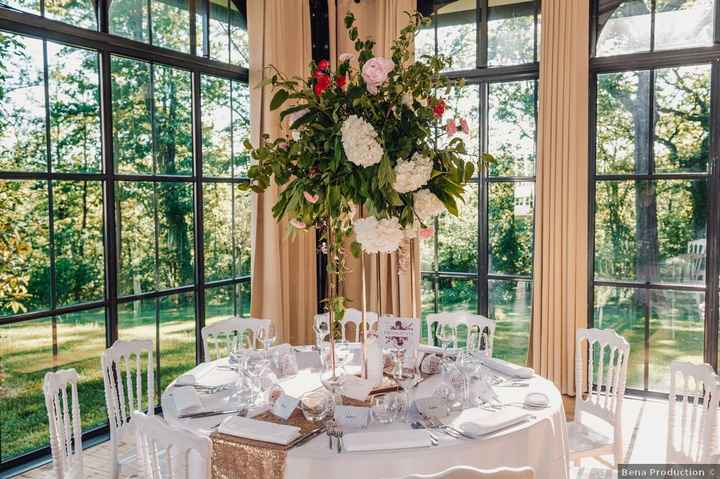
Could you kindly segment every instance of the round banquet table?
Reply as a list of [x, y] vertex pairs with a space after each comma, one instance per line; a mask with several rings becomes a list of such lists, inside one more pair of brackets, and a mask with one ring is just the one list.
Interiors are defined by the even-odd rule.
[[[401, 478], [410, 474], [433, 474], [456, 465], [464, 465], [484, 469], [532, 466], [538, 479], [568, 479], [567, 433], [565, 415], [561, 396], [557, 388], [548, 380], [536, 376], [529, 380], [529, 387], [494, 387], [501, 402], [521, 402], [528, 392], [544, 392], [549, 398], [549, 408], [530, 411], [533, 416], [530, 420], [474, 440], [452, 438], [435, 430], [440, 444], [435, 447], [386, 451], [336, 453], [328, 448], [328, 438], [322, 434], [302, 445], [288, 451], [284, 479], [304, 479], [314, 477], [348, 479]], [[317, 355], [308, 349], [302, 350], [295, 348], [300, 371], [297, 375], [279, 380], [279, 384], [288, 396], [299, 397], [305, 392], [320, 387]], [[174, 381], [164, 391], [161, 399], [165, 418], [170, 424], [208, 435], [223, 417], [178, 419], [173, 397]], [[235, 373], [224, 368], [216, 368], [200, 365], [204, 370], [202, 382], [226, 383]], [[205, 410], [227, 409], [226, 398], [221, 394], [199, 396]], [[417, 386], [415, 394], [417, 398], [430, 396], [440, 380], [437, 376], [431, 376]], [[381, 430], [408, 429], [409, 424], [397, 422], [389, 425], [369, 424], [367, 431]], [[227, 365], [227, 358], [211, 362], [216, 366]], [[451, 417], [443, 419], [446, 423], [451, 421]]]

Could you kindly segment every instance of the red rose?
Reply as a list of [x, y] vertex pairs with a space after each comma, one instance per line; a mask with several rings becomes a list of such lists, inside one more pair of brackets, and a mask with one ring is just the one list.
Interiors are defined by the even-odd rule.
[[324, 75], [317, 79], [314, 87], [314, 91], [317, 96], [322, 95], [330, 86], [332, 82], [329, 75]]
[[330, 64], [328, 60], [323, 59], [318, 62], [318, 68], [321, 70], [327, 70], [330, 68]]
[[336, 77], [336, 84], [340, 89], [344, 89], [347, 84], [347, 78], [345, 75], [341, 75]]
[[443, 116], [445, 109], [445, 103], [443, 100], [439, 100], [433, 108], [433, 113], [436, 118], [440, 118]]
[[313, 72], [313, 78], [318, 79], [319, 79], [322, 77], [327, 75], [327, 74], [319, 69], [318, 69]]

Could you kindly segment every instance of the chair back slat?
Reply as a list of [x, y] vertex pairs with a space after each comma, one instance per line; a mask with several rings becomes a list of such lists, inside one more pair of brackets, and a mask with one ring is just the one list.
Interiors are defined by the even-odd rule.
[[155, 416], [147, 416], [141, 413], [135, 413], [133, 419], [136, 424], [136, 435], [138, 458], [141, 471], [145, 479], [207, 479], [209, 471], [209, 463], [211, 444], [209, 438], [198, 435], [189, 430], [173, 428], [160, 418]]
[[82, 433], [77, 385], [79, 377], [75, 369], [67, 369], [47, 373], [44, 378], [43, 389], [48, 417], [51, 452], [57, 479], [64, 479], [79, 478], [83, 476]]
[[710, 462], [715, 450], [716, 421], [720, 398], [720, 389], [718, 385], [718, 377], [709, 364], [697, 364], [681, 361], [673, 361], [671, 365], [670, 392], [668, 403], [667, 463], [688, 463], [697, 464]]
[[456, 332], [456, 339], [452, 347], [457, 349], [459, 336], [457, 333], [458, 328], [462, 325], [466, 326], [466, 349], [471, 348], [470, 341], [471, 334], [475, 331], [479, 332], [478, 348], [484, 345], [484, 350], [488, 356], [492, 356], [492, 350], [496, 327], [496, 321], [483, 316], [460, 311], [453, 312], [445, 312], [430, 314], [426, 316], [426, 332], [429, 346], [433, 344], [433, 326], [441, 327], [448, 324], [455, 328]]
[[204, 327], [201, 332], [204, 350], [204, 357], [205, 361], [210, 361], [229, 355], [232, 350], [233, 342], [250, 330], [252, 344], [254, 345], [258, 337], [258, 331], [269, 328], [271, 321], [266, 319], [240, 318], [230, 318]]
[[[359, 342], [360, 338], [362, 319], [362, 311], [354, 308], [349, 308], [345, 310], [343, 318], [340, 322], [341, 330], [341, 336], [343, 340], [347, 340], [347, 325], [354, 325], [354, 341]], [[379, 315], [374, 312], [366, 311], [366, 320], [369, 328], [373, 328], [378, 321]]]

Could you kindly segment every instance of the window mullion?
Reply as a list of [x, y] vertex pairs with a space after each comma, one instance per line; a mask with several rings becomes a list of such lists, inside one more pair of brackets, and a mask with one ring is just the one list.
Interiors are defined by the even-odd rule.
[[[488, 282], [489, 260], [489, 236], [488, 232], [489, 196], [488, 170], [484, 169], [479, 172], [478, 191], [478, 226], [477, 235], [478, 239], [477, 264], [478, 278], [477, 282], [478, 302], [479, 313], [488, 316], [489, 312], [489, 288]], [[479, 85], [479, 151], [481, 159], [488, 149], [489, 84], [482, 81]], [[483, 0], [486, 8], [487, 1]]]
[[203, 167], [202, 132], [201, 75], [199, 71], [192, 71], [192, 134], [194, 182], [194, 234], [195, 256], [195, 319], [196, 361], [199, 363], [203, 361], [203, 351], [201, 331], [205, 324], [205, 297], [204, 226], [203, 195]]

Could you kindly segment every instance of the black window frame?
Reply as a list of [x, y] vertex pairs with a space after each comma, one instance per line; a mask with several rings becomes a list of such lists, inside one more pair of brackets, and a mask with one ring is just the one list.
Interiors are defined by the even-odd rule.
[[[52, 211], [52, 182], [58, 180], [92, 180], [102, 184], [103, 203], [104, 295], [102, 300], [64, 306], [57, 306], [55, 295], [55, 274], [51, 270], [51, 303], [47, 309], [0, 317], [0, 326], [35, 320], [56, 318], [65, 314], [104, 308], [105, 316], [106, 348], [118, 340], [118, 306], [138, 300], [155, 300], [157, 335], [159, 303], [162, 298], [185, 293], [192, 293], [194, 297], [195, 357], [196, 364], [203, 360], [201, 330], [205, 323], [205, 294], [215, 288], [232, 285], [234, 293], [234, 311], [237, 316], [242, 303], [238, 290], [243, 285], [249, 285], [250, 275], [238, 276], [216, 281], [205, 281], [203, 205], [203, 186], [212, 183], [232, 184], [233, 195], [237, 185], [249, 182], [245, 177], [211, 177], [203, 175], [201, 76], [208, 75], [249, 85], [249, 72], [246, 68], [156, 46], [109, 34], [109, 0], [93, 2], [98, 23], [98, 31], [79, 28], [65, 23], [0, 5], [0, 31], [40, 39], [45, 46], [48, 41], [96, 52], [99, 60], [99, 76], [102, 171], [94, 173], [53, 172], [51, 156], [47, 155], [47, 169], [35, 172], [21, 171], [0, 171], [0, 180], [38, 180], [48, 182], [49, 211]], [[111, 57], [124, 57], [148, 63], [184, 70], [190, 73], [192, 85], [192, 132], [193, 174], [188, 176], [124, 174], [116, 172], [113, 154], [112, 96]], [[116, 216], [119, 211], [115, 197], [116, 187], [126, 181], [157, 182], [180, 182], [193, 186], [193, 245], [194, 251], [193, 284], [128, 296], [119, 296], [118, 288], [119, 246], [117, 242]], [[49, 456], [50, 450], [47, 446], [0, 462], [0, 473], [18, 471]], [[109, 430], [106, 425], [82, 432], [85, 447], [105, 437]], [[189, 0], [191, 33], [191, 52], [195, 51], [196, 1], [203, 1], [209, 4], [209, 0]], [[49, 254], [51, 269], [54, 261], [52, 214], [49, 217]], [[246, 12], [245, 0], [232, 0], [241, 12]], [[45, 76], [47, 77], [47, 55], [44, 55]], [[46, 118], [49, 118], [49, 104], [45, 102]], [[160, 381], [160, 371], [157, 367], [156, 384]], [[156, 352], [160, 346], [154, 338]], [[44, 0], [40, 4], [44, 13]]]
[[[654, 41], [656, 1], [651, 2], [651, 37], [650, 51], [600, 57], [596, 56], [596, 47], [602, 28], [600, 24], [600, 0], [590, 0], [591, 9], [589, 46], [590, 56], [589, 114], [588, 133], [589, 137], [588, 246], [588, 326], [594, 327], [595, 287], [600, 286], [636, 289], [644, 292], [644, 351], [631, 351], [631, 354], [643, 354], [643, 389], [627, 388], [628, 393], [649, 397], [668, 398], [668, 393], [649, 390], [650, 345], [649, 336], [652, 291], [701, 292], [705, 294], [704, 339], [704, 361], [717, 370], [718, 366], [718, 311], [719, 303], [718, 254], [720, 250], [720, 197], [720, 123], [716, 118], [720, 111], [720, 0], [714, 0], [714, 24], [713, 45], [670, 50], [654, 50]], [[603, 74], [638, 71], [649, 71], [651, 78], [651, 99], [655, 92], [653, 81], [656, 70], [695, 65], [711, 65], [710, 130], [710, 145], [707, 171], [695, 173], [659, 173], [653, 170], [648, 174], [598, 174], [596, 170], [596, 144], [598, 76]], [[707, 180], [709, 203], [708, 207], [705, 285], [671, 284], [664, 282], [655, 282], [600, 280], [595, 279], [595, 260], [596, 186], [598, 182], [620, 180], [669, 180], [673, 179], [694, 180]], [[654, 154], [651, 147], [650, 151], [652, 168]], [[623, 1], [617, 1], [616, 7], [622, 5]], [[651, 127], [650, 135], [651, 141], [653, 136]]]

